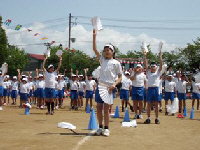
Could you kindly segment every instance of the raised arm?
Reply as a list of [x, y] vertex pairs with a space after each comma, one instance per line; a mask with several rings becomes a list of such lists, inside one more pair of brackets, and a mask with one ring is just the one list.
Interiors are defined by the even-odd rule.
[[100, 60], [101, 55], [100, 52], [98, 52], [96, 44], [96, 39], [97, 31], [95, 30], [93, 30], [93, 50], [95, 53], [98, 59]]
[[61, 55], [59, 60], [59, 64], [57, 69], [57, 73], [59, 73], [60, 68], [62, 64], [62, 55]]
[[[131, 75], [133, 74], [133, 76], [130, 77], [130, 79], [131, 81], [135, 80], [136, 76], [135, 68], [134, 68], [134, 71], [132, 71]], [[134, 73], [134, 74], [133, 73]]]
[[147, 56], [147, 52], [143, 52], [144, 56], [144, 61], [143, 59], [144, 68], [146, 69], [146, 73], [148, 71], [148, 67]]
[[46, 55], [45, 58], [43, 62], [43, 73], [45, 73], [45, 64], [47, 59]]
[[39, 75], [39, 71], [36, 67], [36, 77], [38, 80]]
[[88, 69], [86, 69], [88, 68], [84, 69], [85, 75], [85, 80], [87, 81], [88, 80], [87, 73]]
[[17, 69], [18, 75], [18, 82], [20, 82], [21, 75], [20, 74], [20, 69]]
[[162, 70], [162, 64], [163, 66], [162, 57], [162, 52], [160, 52], [159, 55], [160, 65], [159, 69], [160, 73]]
[[72, 67], [71, 69], [71, 73], [70, 76], [71, 74], [71, 78], [72, 80], [73, 71]]

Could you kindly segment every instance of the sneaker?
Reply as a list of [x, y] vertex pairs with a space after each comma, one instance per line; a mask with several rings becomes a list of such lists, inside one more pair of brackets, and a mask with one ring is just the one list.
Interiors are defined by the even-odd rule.
[[137, 115], [138, 116], [136, 113], [133, 119], [137, 119]]
[[8, 104], [5, 103], [2, 105], [6, 106]]
[[100, 128], [95, 132], [95, 135], [99, 136], [102, 135], [103, 130], [104, 129]]
[[155, 119], [155, 124], [160, 124], [160, 121], [157, 119]]
[[53, 112], [52, 110], [51, 115], [54, 115], [54, 111]]
[[159, 109], [159, 112], [162, 113], [162, 109]]
[[175, 116], [174, 112], [173, 114], [172, 112], [172, 116]]
[[143, 117], [141, 113], [139, 116], [139, 119], [143, 119]]
[[110, 133], [109, 129], [105, 129], [103, 133], [103, 135], [108, 137], [110, 134]]
[[58, 109], [58, 106], [56, 106], [55, 109]]
[[0, 111], [3, 110], [3, 107], [0, 107]]
[[143, 108], [143, 112], [141, 113], [146, 113], [146, 109]]
[[39, 108], [43, 109], [45, 107], [43, 105]]
[[151, 120], [149, 119], [145, 119], [147, 120], [143, 123], [146, 124], [150, 124], [151, 122]]

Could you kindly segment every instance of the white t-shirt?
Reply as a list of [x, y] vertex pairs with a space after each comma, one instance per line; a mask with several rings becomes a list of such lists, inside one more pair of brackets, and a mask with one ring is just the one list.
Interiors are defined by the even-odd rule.
[[132, 82], [129, 78], [125, 77], [122, 82], [122, 86], [121, 89], [125, 90], [129, 90], [129, 87], [132, 86]]
[[14, 90], [18, 91], [18, 82], [17, 81], [15, 82], [12, 81], [11, 86], [12, 86], [12, 90]]
[[4, 78], [3, 76], [0, 76], [0, 86], [3, 86]]
[[[68, 81], [70, 82], [70, 89], [73, 90], [78, 90], [79, 84], [77, 81], [73, 81], [72, 80]], [[77, 86], [77, 84], [78, 84], [78, 85]]]
[[9, 83], [10, 82], [6, 81], [4, 82], [3, 83], [3, 88], [5, 89], [9, 88]]
[[106, 84], [110, 86], [111, 85], [116, 82], [116, 81], [118, 77], [118, 75], [122, 75], [123, 71], [122, 73], [122, 68], [120, 62], [114, 59], [106, 59], [103, 57], [101, 57], [100, 64], [101, 62], [101, 66], [100, 75], [99, 82], [105, 83]]
[[174, 77], [173, 80], [176, 84], [176, 91], [178, 91], [178, 78], [176, 77]]
[[[141, 74], [136, 74], [135, 78], [132, 82], [132, 85], [135, 87], [144, 87], [144, 83], [147, 79], [146, 80], [146, 75], [143, 73], [139, 73]], [[133, 76], [134, 76], [134, 75], [133, 74]]]
[[181, 81], [181, 78], [178, 83], [178, 92], [181, 93], [186, 93], [186, 86], [187, 82], [185, 81]]
[[50, 88], [55, 88], [55, 83], [56, 79], [55, 79], [57, 75], [57, 72], [55, 71], [52, 73], [48, 73], [50, 72], [45, 71], [45, 87]]
[[94, 89], [94, 85], [96, 84], [95, 80], [86, 80], [86, 90], [91, 91], [95, 90]]
[[149, 87], [159, 87], [159, 82], [161, 74], [161, 72], [157, 70], [155, 73], [151, 73], [151, 71], [148, 71], [147, 76], [148, 80], [147, 85]]
[[43, 80], [41, 81], [37, 80], [36, 83], [36, 89], [39, 88], [43, 88], [44, 90], [45, 86], [45, 81]]
[[26, 84], [20, 83], [20, 93], [28, 93], [29, 91], [29, 84], [27, 82]]
[[86, 87], [86, 85], [85, 81], [79, 81], [79, 91], [83, 92], [84, 88], [85, 85]]
[[34, 83], [32, 82], [27, 83], [29, 84], [29, 89], [32, 90], [33, 90]]
[[65, 85], [65, 81], [64, 80], [60, 80], [58, 83], [58, 87], [57, 85], [58, 90], [62, 90]]
[[174, 89], [176, 87], [176, 83], [173, 81], [169, 82], [167, 79], [165, 82], [165, 92], [175, 92]]
[[197, 93], [200, 94], [200, 89], [199, 91], [200, 85], [200, 83], [192, 82], [193, 92], [193, 93]]

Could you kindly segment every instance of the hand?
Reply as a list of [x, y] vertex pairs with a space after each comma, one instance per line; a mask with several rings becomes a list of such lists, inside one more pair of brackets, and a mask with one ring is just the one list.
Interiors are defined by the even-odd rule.
[[73, 68], [71, 68], [71, 72], [73, 72]]
[[60, 57], [60, 61], [62, 61], [62, 54]]
[[144, 56], [147, 56], [147, 52], [145, 50], [143, 53]]
[[32, 74], [32, 71], [29, 73]]
[[115, 86], [113, 85], [109, 87], [109, 93], [112, 93], [115, 88]]
[[20, 73], [20, 69], [17, 69], [17, 72]]

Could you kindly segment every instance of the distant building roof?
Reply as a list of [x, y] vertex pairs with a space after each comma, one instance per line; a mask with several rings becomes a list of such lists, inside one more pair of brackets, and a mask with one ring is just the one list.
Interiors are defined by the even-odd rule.
[[44, 55], [36, 54], [32, 54], [28, 53], [29, 57], [36, 58], [34, 59], [40, 60], [44, 60]]

